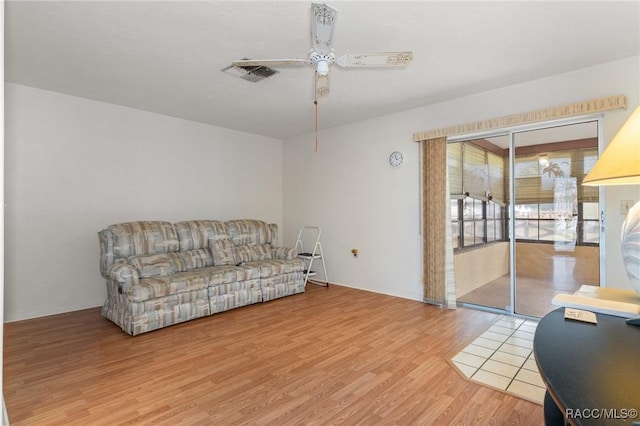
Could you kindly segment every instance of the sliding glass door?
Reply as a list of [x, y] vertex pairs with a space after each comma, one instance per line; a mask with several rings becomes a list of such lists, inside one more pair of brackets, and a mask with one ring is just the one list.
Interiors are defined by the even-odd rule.
[[508, 164], [508, 138], [506, 134], [498, 137], [472, 139], [448, 145], [449, 178], [453, 242], [454, 250], [454, 270], [456, 282], [456, 296], [459, 303], [472, 304], [502, 311], [508, 310], [511, 303], [510, 280], [510, 253], [508, 239], [507, 217], [508, 205], [506, 180], [507, 176], [506, 168]]
[[598, 121], [586, 122], [500, 134], [451, 142], [448, 146], [448, 162], [456, 292], [458, 303], [539, 318], [556, 307], [550, 302], [557, 293], [572, 293], [584, 284], [599, 285], [601, 227], [598, 188], [581, 186], [582, 180], [596, 161], [598, 154]]
[[600, 260], [599, 197], [598, 188], [582, 186], [582, 180], [598, 158], [598, 138], [597, 121], [583, 123], [514, 133], [512, 162], [513, 178], [508, 197], [513, 204], [513, 223], [515, 263], [515, 313], [537, 317], [541, 317], [555, 308], [551, 302], [555, 295], [561, 293], [572, 293], [584, 284], [599, 286]]

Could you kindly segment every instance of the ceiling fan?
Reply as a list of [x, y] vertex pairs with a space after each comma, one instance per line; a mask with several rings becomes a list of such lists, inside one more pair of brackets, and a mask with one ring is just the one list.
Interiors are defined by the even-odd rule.
[[259, 60], [245, 59], [233, 61], [233, 65], [239, 67], [252, 67], [261, 66], [270, 67], [311, 65], [315, 67], [315, 98], [329, 94], [329, 67], [334, 64], [344, 68], [355, 67], [401, 67], [407, 65], [413, 58], [413, 53], [409, 51], [356, 54], [346, 54], [336, 59], [335, 51], [332, 47], [333, 33], [337, 15], [337, 10], [327, 4], [311, 3], [311, 42], [312, 46], [307, 59], [273, 59]]

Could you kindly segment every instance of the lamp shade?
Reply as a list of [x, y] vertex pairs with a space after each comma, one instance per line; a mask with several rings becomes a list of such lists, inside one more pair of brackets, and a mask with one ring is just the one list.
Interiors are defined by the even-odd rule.
[[640, 184], [640, 107], [639, 105], [623, 125], [620, 130], [609, 144], [594, 166], [581, 183], [588, 186], [613, 185]]

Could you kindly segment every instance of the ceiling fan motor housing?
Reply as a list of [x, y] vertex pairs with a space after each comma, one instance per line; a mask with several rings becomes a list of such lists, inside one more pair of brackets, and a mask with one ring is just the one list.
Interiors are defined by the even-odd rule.
[[316, 65], [316, 70], [319, 75], [327, 75], [329, 71], [329, 65], [334, 64], [336, 60], [336, 56], [333, 50], [327, 52], [323, 51], [311, 50], [309, 57], [309, 63]]

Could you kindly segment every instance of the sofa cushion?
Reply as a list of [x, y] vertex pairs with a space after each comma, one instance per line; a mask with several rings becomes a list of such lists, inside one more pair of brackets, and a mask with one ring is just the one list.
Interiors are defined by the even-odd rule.
[[294, 248], [284, 247], [271, 247], [272, 258], [275, 259], [292, 260], [297, 258], [297, 253]]
[[126, 292], [129, 300], [133, 302], [139, 302], [159, 297], [205, 289], [207, 285], [205, 278], [198, 270], [191, 272], [180, 272], [175, 274], [164, 276], [157, 276], [140, 279], [138, 284], [130, 288]]
[[239, 281], [243, 280], [247, 280], [258, 279], [261, 277], [261, 271], [259, 267], [256, 262], [250, 262], [252, 263], [247, 263], [235, 268], [239, 270], [238, 275]]
[[140, 256], [132, 256], [128, 258], [128, 263], [137, 269], [140, 278], [146, 278], [156, 276], [164, 276], [174, 274], [178, 272], [182, 272], [187, 269], [178, 253], [172, 252], [173, 253], [168, 253]]
[[271, 243], [271, 231], [269, 226], [266, 222], [258, 220], [252, 220], [246, 219], [244, 220], [231, 220], [225, 222], [229, 236], [235, 246], [250, 245], [259, 245]]
[[292, 273], [297, 272], [301, 272], [304, 268], [304, 262], [300, 259], [287, 260], [275, 259], [265, 260], [250, 263], [250, 265], [259, 268], [260, 272], [260, 277], [263, 278]]
[[146, 255], [173, 252], [179, 249], [178, 237], [172, 224], [168, 222], [152, 221], [139, 221], [110, 225], [107, 229], [110, 233], [113, 239], [113, 252], [115, 257], [127, 257], [137, 255]]
[[193, 220], [180, 222], [174, 224], [179, 241], [180, 249], [182, 251], [198, 249], [205, 249], [209, 248], [209, 240], [228, 239], [227, 228], [223, 222], [212, 220]]
[[233, 249], [234, 256], [236, 263], [242, 263], [272, 259], [271, 248], [269, 244], [262, 244], [260, 245], [248, 245], [234, 246]]
[[260, 277], [258, 268], [247, 269], [233, 265], [226, 265], [222, 266], [215, 266], [201, 270], [209, 287], [223, 284], [227, 284], [239, 281], [244, 281], [248, 279], [257, 279]]
[[213, 266], [214, 264], [213, 259], [211, 253], [208, 249], [199, 249], [197, 250], [190, 250], [178, 252], [176, 253], [180, 258], [184, 266], [183, 270], [189, 271], [196, 270], [201, 268]]
[[215, 266], [226, 265], [235, 265], [237, 262], [234, 256], [234, 250], [232, 242], [228, 239], [221, 239], [217, 240], [209, 240], [210, 251], [212, 256], [213, 263]]

